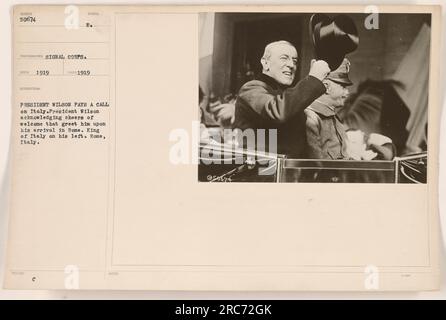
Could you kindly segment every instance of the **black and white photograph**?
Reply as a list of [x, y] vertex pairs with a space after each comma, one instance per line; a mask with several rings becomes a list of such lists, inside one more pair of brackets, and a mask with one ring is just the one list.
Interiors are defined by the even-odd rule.
[[[446, 223], [440, 219], [445, 177], [440, 153], [445, 131], [443, 62], [444, 8], [439, 5], [302, 4], [242, 5], [227, 4], [174, 5], [124, 4], [90, 5], [68, 4], [9, 4], [4, 13], [2, 32], [9, 37], [4, 76], [9, 82], [5, 86], [3, 123], [7, 124], [0, 208], [0, 224], [4, 235], [0, 251], [0, 298], [61, 299], [141, 297], [173, 299], [164, 318], [210, 318], [248, 314], [286, 319], [285, 308], [268, 303], [236, 302], [240, 300], [335, 298], [446, 298], [445, 262], [440, 239]], [[217, 305], [205, 302], [217, 296], [227, 301]], [[198, 297], [200, 301], [174, 301], [176, 297]]]
[[311, 182], [366, 183], [427, 183], [429, 67], [431, 28], [431, 15], [420, 13], [378, 13], [372, 9], [368, 13], [199, 13], [199, 93], [200, 140], [198, 180], [202, 182]]

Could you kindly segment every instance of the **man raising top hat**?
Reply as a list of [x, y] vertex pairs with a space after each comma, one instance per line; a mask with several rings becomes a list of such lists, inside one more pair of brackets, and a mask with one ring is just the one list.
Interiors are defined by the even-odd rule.
[[232, 128], [244, 130], [249, 129], [277, 129], [277, 152], [298, 158], [304, 156], [305, 138], [305, 120], [304, 109], [326, 90], [322, 82], [330, 70], [327, 63], [323, 60], [313, 61], [308, 75], [292, 87], [297, 67], [297, 61], [298, 57], [296, 48], [290, 43], [286, 41], [277, 41], [267, 45], [261, 59], [262, 73], [259, 79], [249, 81], [241, 87], [235, 106], [235, 120]]
[[297, 68], [297, 49], [287, 41], [278, 41], [268, 44], [261, 59], [262, 73], [258, 79], [247, 82], [241, 87], [235, 106], [235, 116], [233, 127], [239, 129], [277, 129], [277, 152], [296, 158], [303, 158], [306, 153], [306, 134], [304, 109], [326, 91], [326, 86], [321, 82], [330, 71], [338, 68], [345, 54], [355, 50], [359, 41], [356, 28], [353, 21], [347, 15], [337, 15], [332, 19], [323, 14], [314, 14], [310, 20], [310, 34], [315, 51], [316, 59], [312, 61], [309, 73], [306, 77], [292, 86]]

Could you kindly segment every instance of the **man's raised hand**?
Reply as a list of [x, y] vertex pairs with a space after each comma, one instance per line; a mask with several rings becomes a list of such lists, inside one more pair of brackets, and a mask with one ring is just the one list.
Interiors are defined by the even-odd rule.
[[328, 63], [323, 60], [318, 60], [312, 59], [309, 74], [310, 75], [320, 80], [321, 81], [327, 76], [330, 71], [330, 69], [328, 65]]

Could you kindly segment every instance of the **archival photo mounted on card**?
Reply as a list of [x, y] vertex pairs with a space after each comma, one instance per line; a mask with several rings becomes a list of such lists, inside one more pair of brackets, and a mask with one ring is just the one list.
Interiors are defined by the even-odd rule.
[[439, 289], [438, 163], [440, 98], [439, 73], [441, 11], [439, 6], [152, 6], [22, 6], [15, 6], [11, 17], [13, 28], [13, 81], [9, 228], [5, 288], [21, 289], [212, 290], [346, 290], [371, 291]]

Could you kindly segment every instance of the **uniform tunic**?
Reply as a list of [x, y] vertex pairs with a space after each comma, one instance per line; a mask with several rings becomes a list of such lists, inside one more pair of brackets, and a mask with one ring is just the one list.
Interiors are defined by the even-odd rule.
[[306, 118], [306, 134], [308, 147], [307, 148], [307, 158], [314, 159], [350, 159], [347, 150], [347, 143], [346, 128], [342, 123], [335, 111], [335, 108], [327, 105], [316, 100], [305, 110]]

